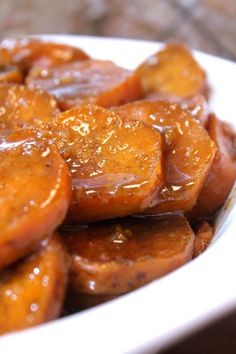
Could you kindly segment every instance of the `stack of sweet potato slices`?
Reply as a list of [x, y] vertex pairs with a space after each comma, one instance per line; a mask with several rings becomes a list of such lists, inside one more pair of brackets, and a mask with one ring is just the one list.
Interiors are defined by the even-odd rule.
[[211, 241], [213, 230], [210, 220], [225, 201], [234, 183], [236, 171], [235, 158], [235, 136], [230, 127], [208, 112], [207, 100], [209, 93], [206, 74], [186, 47], [176, 44], [168, 45], [143, 63], [134, 72], [124, 69], [109, 61], [92, 59], [80, 48], [32, 39], [4, 39], [0, 45], [0, 206], [1, 210], [0, 229], [0, 334], [27, 328], [59, 317], [62, 312], [74, 312], [102, 302], [128, 292], [161, 277], [202, 253]]

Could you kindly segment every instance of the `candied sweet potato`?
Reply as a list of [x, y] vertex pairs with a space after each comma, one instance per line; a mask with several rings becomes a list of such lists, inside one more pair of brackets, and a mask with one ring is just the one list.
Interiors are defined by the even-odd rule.
[[53, 94], [57, 99], [63, 111], [72, 107], [87, 103], [91, 103], [106, 107], [114, 106], [140, 98], [142, 95], [140, 80], [135, 73], [117, 66], [110, 61], [94, 60], [87, 60], [85, 61], [75, 62], [54, 67], [46, 70], [37, 68], [31, 70], [27, 78], [26, 83], [31, 87], [41, 88]]
[[156, 92], [171, 94], [183, 97], [190, 97], [199, 94], [208, 95], [208, 89], [206, 81], [206, 73], [197, 62], [192, 55], [188, 48], [183, 45], [177, 44], [168, 44], [160, 51], [151, 56], [138, 67], [136, 71], [140, 78], [145, 92], [158, 91]]
[[86, 53], [79, 48], [57, 43], [53, 43], [49, 42], [41, 41], [37, 39], [24, 38], [16, 39], [11, 38], [5, 39], [0, 43], [0, 64], [9, 65], [17, 65], [22, 69], [27, 72], [31, 68], [35, 66], [39, 66], [45, 68], [64, 63], [88, 59], [89, 57]]
[[162, 139], [161, 134], [151, 127], [140, 121], [122, 119], [119, 114], [94, 105], [88, 105], [72, 109], [63, 113], [58, 114], [56, 123], [51, 125], [52, 134], [64, 159], [68, 163], [72, 179], [73, 199], [69, 210], [68, 221], [93, 221], [127, 215], [142, 211], [151, 205], [163, 182], [162, 155]]
[[0, 84], [0, 134], [21, 128], [30, 127], [36, 128], [43, 123], [51, 121], [53, 118], [59, 111], [56, 100], [48, 93], [41, 90], [31, 89], [22, 85]]
[[0, 83], [14, 83], [19, 84], [23, 83], [24, 79], [24, 77], [22, 71], [16, 66], [10, 66], [4, 65], [6, 66], [0, 66]]
[[215, 115], [211, 114], [209, 116], [207, 128], [209, 134], [211, 138], [216, 144], [217, 150], [214, 160], [206, 180], [198, 198], [196, 206], [193, 209], [188, 215], [192, 220], [205, 216], [212, 216], [219, 207], [221, 207], [226, 200], [228, 195], [234, 184], [236, 176], [236, 138], [235, 134], [229, 125], [217, 119]]
[[3, 271], [0, 275], [0, 334], [2, 334], [34, 326], [56, 318], [60, 315], [61, 308], [63, 303], [68, 277], [69, 263], [68, 255], [59, 236], [55, 234], [52, 238], [45, 239], [37, 251], [32, 255], [22, 260], [10, 268]]
[[72, 265], [69, 283], [73, 289], [84, 293], [113, 295], [127, 292], [143, 285], [175, 269], [192, 258], [193, 248], [194, 234], [185, 218], [180, 215], [171, 215], [158, 218], [132, 218], [91, 225], [75, 230], [67, 230], [63, 235], [70, 254], [72, 257]]
[[30, 252], [41, 239], [60, 225], [66, 215], [71, 196], [71, 182], [67, 165], [59, 154], [57, 147], [40, 138], [40, 135], [28, 130], [20, 130], [0, 139], [0, 208], [1, 212], [0, 225], [0, 269], [1, 269]]
[[208, 109], [206, 100], [204, 96], [199, 94], [191, 97], [184, 97], [176, 96], [169, 94], [165, 94], [156, 92], [152, 92], [146, 96], [145, 100], [156, 101], [161, 101], [166, 100], [172, 103], [176, 103], [180, 105], [184, 110], [188, 110], [194, 118], [195, 118], [204, 126], [206, 126], [208, 118]]
[[198, 256], [203, 252], [204, 252], [210, 243], [212, 239], [214, 232], [212, 227], [209, 223], [204, 221], [198, 226], [196, 232], [195, 231], [196, 238], [195, 236], [194, 244], [193, 257], [197, 257]]
[[215, 147], [205, 129], [186, 111], [177, 104], [166, 101], [158, 101], [154, 102], [146, 101], [137, 101], [115, 108], [119, 113], [134, 119], [141, 120], [151, 125], [160, 131], [164, 137], [165, 145], [165, 182], [153, 207], [146, 213], [155, 214], [166, 212], [171, 212], [177, 210], [188, 211], [194, 206], [207, 175], [215, 154]]

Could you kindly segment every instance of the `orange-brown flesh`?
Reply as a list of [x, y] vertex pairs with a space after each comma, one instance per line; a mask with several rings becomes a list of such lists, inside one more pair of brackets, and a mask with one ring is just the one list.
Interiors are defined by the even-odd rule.
[[208, 97], [208, 90], [206, 80], [206, 73], [197, 62], [186, 46], [178, 44], [168, 44], [160, 51], [150, 57], [140, 65], [136, 71], [140, 78], [145, 92], [157, 91], [158, 92], [170, 94], [183, 97], [190, 97], [198, 94], [202, 94]]
[[88, 59], [89, 57], [85, 52], [78, 48], [62, 44], [56, 43], [46, 42], [35, 39], [24, 38], [18, 39], [10, 39], [4, 39], [0, 44], [0, 63], [9, 65], [14, 64], [19, 66], [19, 67], [27, 72], [30, 68], [35, 67], [43, 67], [45, 68], [64, 63]]
[[158, 101], [154, 102], [148, 101], [137, 101], [116, 108], [119, 113], [134, 119], [141, 120], [151, 125], [163, 133], [165, 144], [165, 182], [156, 201], [156, 205], [146, 212], [154, 215], [165, 212], [170, 212], [178, 210], [187, 211], [191, 209], [195, 204], [201, 189], [206, 178], [214, 157], [216, 149], [207, 132], [188, 112], [175, 103], [171, 103], [167, 101]]
[[188, 110], [194, 118], [198, 120], [204, 127], [207, 125], [208, 115], [208, 111], [207, 102], [204, 96], [199, 94], [196, 95], [191, 97], [186, 97], [176, 96], [169, 94], [165, 94], [157, 92], [151, 92], [153, 93], [149, 93], [146, 97], [145, 100], [157, 101], [161, 101], [166, 100], [172, 103], [176, 103], [180, 105], [184, 110]]
[[96, 104], [105, 107], [109, 107], [114, 106], [138, 99], [142, 97], [142, 93], [140, 81], [135, 73], [117, 66], [110, 61], [94, 60], [87, 60], [85, 61], [75, 62], [68, 64], [62, 65], [48, 69], [32, 69], [27, 78], [26, 83], [31, 87], [41, 88], [52, 93], [57, 99], [62, 110], [66, 110], [74, 106], [78, 106], [83, 104], [90, 103]]
[[71, 181], [68, 168], [55, 146], [40, 138], [40, 134], [25, 130], [20, 130], [0, 139], [0, 208], [1, 212], [0, 225], [0, 269], [11, 263], [30, 252], [41, 239], [61, 224], [67, 212], [71, 199]]
[[69, 251], [72, 257], [72, 268], [70, 278], [70, 284], [73, 289], [82, 293], [113, 295], [127, 292], [143, 285], [177, 268], [192, 258], [194, 235], [186, 219], [180, 215], [170, 215], [161, 217], [156, 219], [152, 218], [132, 218], [91, 225], [73, 230], [69, 230], [63, 233], [64, 238]]
[[0, 275], [0, 334], [2, 334], [34, 326], [57, 318], [60, 314], [65, 294], [68, 276], [69, 264], [69, 257], [58, 235], [54, 234], [52, 238], [45, 239], [37, 251], [32, 255], [22, 260], [10, 268], [3, 271]]
[[195, 235], [194, 248], [193, 253], [193, 257], [197, 257], [198, 256], [203, 252], [204, 252], [209, 245], [212, 239], [214, 232], [213, 228], [212, 227], [209, 223], [205, 222], [202, 222], [197, 228]]
[[58, 115], [56, 124], [52, 126], [52, 133], [62, 155], [69, 166], [72, 179], [73, 199], [69, 210], [68, 221], [84, 221], [88, 222], [128, 215], [144, 210], [151, 205], [163, 183], [162, 138], [159, 132], [140, 121], [122, 119], [118, 114], [96, 106], [89, 105], [72, 109]]
[[13, 131], [20, 128], [31, 127], [35, 128], [40, 126], [44, 123], [52, 121], [54, 117], [59, 111], [56, 100], [48, 93], [41, 90], [31, 89], [22, 85], [4, 84], [0, 84], [0, 134], [6, 132]]
[[188, 215], [191, 220], [195, 220], [200, 217], [207, 216], [212, 216], [218, 208], [222, 206], [226, 200], [228, 195], [234, 184], [236, 176], [236, 137], [234, 131], [226, 123], [222, 122], [215, 117], [212, 113], [209, 117], [207, 128], [209, 134], [211, 138], [216, 144], [217, 150], [214, 160], [206, 180], [198, 198], [196, 206], [193, 209]]
[[24, 80], [24, 76], [21, 70], [16, 66], [0, 66], [0, 83], [9, 83], [22, 84]]

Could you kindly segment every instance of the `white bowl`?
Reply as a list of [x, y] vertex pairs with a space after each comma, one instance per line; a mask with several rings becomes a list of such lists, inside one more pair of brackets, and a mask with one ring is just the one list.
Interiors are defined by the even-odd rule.
[[[212, 244], [201, 256], [166, 276], [150, 284], [110, 302], [82, 312], [35, 328], [0, 337], [0, 352], [6, 354], [16, 353], [21, 348], [25, 354], [49, 352], [56, 353], [78, 352], [83, 353], [138, 353], [157, 352], [177, 340], [225, 313], [236, 306], [236, 285], [234, 274], [236, 267], [236, 236], [233, 231], [236, 226], [236, 209], [235, 205], [236, 193], [235, 188], [230, 195], [230, 203], [222, 211], [217, 222], [216, 235]], [[79, 46], [95, 58], [104, 59], [110, 59], [120, 65], [131, 69], [135, 67], [148, 56], [160, 48], [161, 44], [144, 41], [58, 35], [60, 36], [39, 36], [45, 39]], [[235, 84], [236, 80], [236, 64], [207, 54], [195, 52], [197, 59], [208, 73], [210, 83], [213, 90], [211, 102], [211, 107], [220, 117], [236, 126]]]

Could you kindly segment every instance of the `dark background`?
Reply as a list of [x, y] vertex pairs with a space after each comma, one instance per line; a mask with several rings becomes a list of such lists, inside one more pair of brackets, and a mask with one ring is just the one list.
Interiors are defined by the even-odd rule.
[[[132, 0], [79, 0], [0, 0], [0, 32], [2, 37], [26, 34], [47, 33], [62, 33], [137, 38], [162, 41], [179, 40], [188, 43], [191, 47], [236, 61], [236, 0]], [[224, 319], [219, 321], [180, 343], [164, 354], [236, 354], [236, 313], [232, 313]]]

